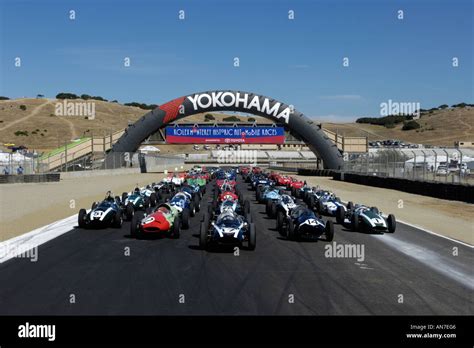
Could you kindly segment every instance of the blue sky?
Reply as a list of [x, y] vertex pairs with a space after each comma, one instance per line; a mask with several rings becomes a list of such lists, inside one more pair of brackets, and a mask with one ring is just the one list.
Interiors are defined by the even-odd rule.
[[[42, 94], [51, 98], [60, 92], [84, 93], [125, 102], [135, 101], [160, 104], [180, 96], [205, 90], [236, 89], [259, 93], [293, 105], [307, 115], [324, 120], [346, 121], [360, 116], [380, 114], [380, 103], [390, 100], [404, 102], [420, 102], [423, 109], [446, 103], [473, 102], [473, 2], [469, 0], [387, 0], [333, 1], [209, 0], [136, 0], [62, 0], [0, 0], [0, 94], [12, 98]], [[14, 57], [21, 57], [22, 67], [14, 67]], [[124, 57], [131, 57], [131, 67], [123, 67]], [[452, 68], [452, 57], [459, 57], [459, 67]], [[288, 20], [288, 10], [295, 10], [295, 20]], [[76, 19], [71, 21], [68, 14], [71, 9], [76, 11]], [[233, 67], [234, 57], [240, 58], [240, 68]], [[342, 67], [343, 56], [349, 58], [349, 67]], [[179, 10], [185, 10], [185, 20], [178, 20]], [[397, 12], [404, 10], [404, 20], [397, 19]]]

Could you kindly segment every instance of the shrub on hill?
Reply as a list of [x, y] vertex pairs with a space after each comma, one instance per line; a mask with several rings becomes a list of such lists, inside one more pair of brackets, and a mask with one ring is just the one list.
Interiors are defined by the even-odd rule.
[[238, 117], [234, 116], [231, 116], [223, 118], [223, 121], [230, 122], [240, 122], [240, 119]]
[[413, 120], [411, 120], [409, 121], [404, 123], [404, 124], [402, 128], [403, 131], [408, 130], [419, 129], [421, 127], [419, 123]]
[[390, 116], [378, 117], [368, 117], [358, 118], [355, 123], [363, 123], [377, 125], [381, 125], [385, 126], [388, 124], [396, 124], [409, 120], [413, 119], [413, 116], [409, 116], [391, 115]]
[[77, 99], [79, 98], [76, 94], [70, 93], [59, 93], [56, 95], [56, 99]]
[[20, 105], [19, 108], [23, 111], [27, 110], [27, 109], [26, 105]]
[[215, 117], [211, 114], [207, 113], [209, 114], [205, 114], [204, 119], [206, 121], [210, 121], [215, 120]]
[[152, 110], [159, 106], [155, 104], [149, 104], [134, 102], [130, 102], [132, 103], [126, 103], [123, 105], [128, 106], [139, 107], [139, 108], [147, 110]]
[[0, 100], [9, 100], [10, 98], [4, 96], [0, 96]]

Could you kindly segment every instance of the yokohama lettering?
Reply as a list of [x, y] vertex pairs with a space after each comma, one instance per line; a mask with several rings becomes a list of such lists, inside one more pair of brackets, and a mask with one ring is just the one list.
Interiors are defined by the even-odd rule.
[[289, 123], [289, 117], [291, 113], [290, 107], [286, 107], [280, 113], [279, 111], [282, 104], [279, 102], [275, 102], [272, 106], [269, 99], [264, 97], [261, 102], [261, 97], [257, 96], [250, 97], [248, 93], [230, 92], [213, 92], [209, 94], [205, 93], [201, 94], [196, 94], [192, 96], [188, 96], [187, 98], [192, 104], [195, 111], [209, 108], [224, 107], [231, 107], [247, 109], [250, 112], [254, 110], [279, 119], [284, 119], [285, 123]]

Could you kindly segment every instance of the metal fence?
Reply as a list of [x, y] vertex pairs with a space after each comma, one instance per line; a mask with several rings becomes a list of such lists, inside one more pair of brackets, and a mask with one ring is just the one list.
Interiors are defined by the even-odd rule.
[[14, 156], [16, 154], [3, 154], [2, 161], [0, 161], [0, 175], [41, 174], [59, 172], [72, 172], [98, 170], [128, 168], [148, 168], [148, 171], [153, 171], [153, 168], [171, 167], [169, 168], [179, 167], [184, 164], [184, 157], [178, 156], [126, 152], [122, 153], [116, 153], [112, 156], [107, 156], [107, 153], [102, 152], [100, 153], [89, 154], [76, 159], [71, 156], [68, 158], [59, 156], [59, 160], [52, 170], [51, 165], [47, 158], [36, 157]]
[[345, 162], [344, 171], [349, 172], [360, 173], [385, 177], [393, 177], [427, 181], [462, 183], [474, 184], [474, 149], [451, 149], [387, 149], [371, 151], [369, 153], [353, 155]]

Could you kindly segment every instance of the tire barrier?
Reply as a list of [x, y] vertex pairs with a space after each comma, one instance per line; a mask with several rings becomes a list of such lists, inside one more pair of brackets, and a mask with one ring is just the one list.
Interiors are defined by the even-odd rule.
[[332, 179], [358, 184], [376, 187], [399, 190], [400, 191], [443, 199], [459, 201], [470, 203], [474, 203], [474, 186], [465, 184], [454, 183], [432, 182], [408, 179], [387, 177], [382, 177], [358, 174], [354, 173], [347, 173], [335, 172]]
[[113, 146], [106, 158], [106, 163], [117, 160], [115, 153], [135, 152], [146, 138], [168, 124], [180, 119], [196, 114], [217, 111], [231, 111], [248, 113], [260, 116], [282, 124], [306, 143], [311, 150], [323, 161], [325, 168], [332, 169], [340, 169], [343, 165], [343, 158], [337, 147], [316, 123], [301, 113], [295, 110], [292, 106], [258, 94], [236, 91], [207, 91], [177, 98], [158, 107], [145, 115], [132, 125], [126, 129], [124, 133]]
[[52, 182], [59, 182], [60, 178], [60, 173], [50, 173], [46, 174], [37, 174], [15, 175], [0, 175], [0, 184], [17, 183], [29, 183]]

